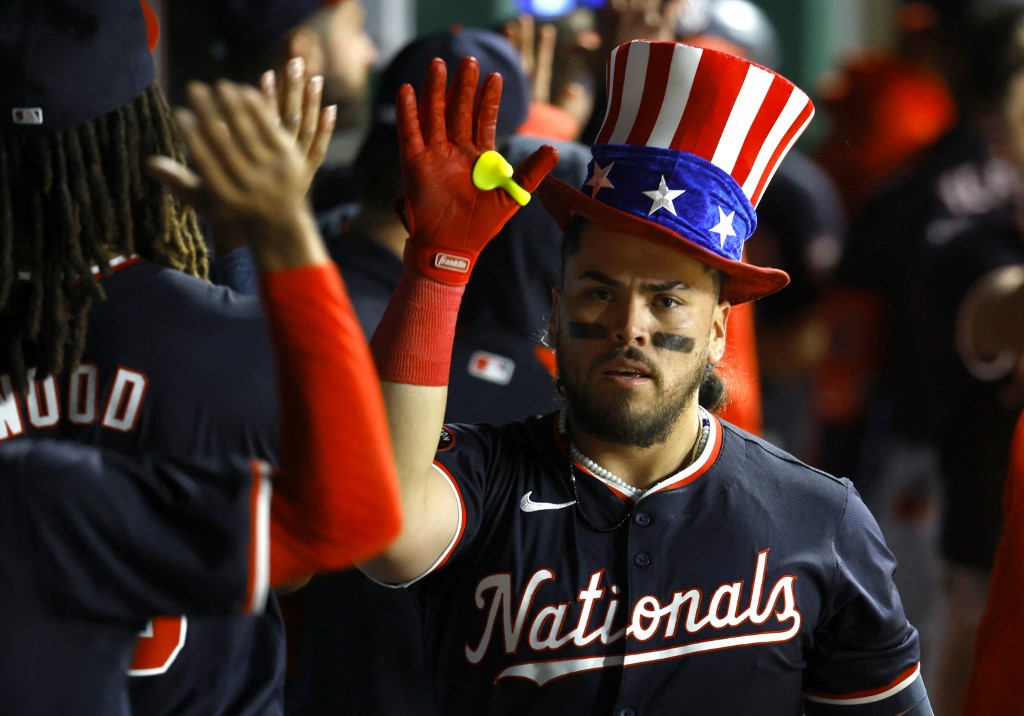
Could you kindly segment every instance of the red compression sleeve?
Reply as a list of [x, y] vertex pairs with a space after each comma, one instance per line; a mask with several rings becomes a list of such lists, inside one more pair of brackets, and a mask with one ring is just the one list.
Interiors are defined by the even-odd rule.
[[375, 369], [361, 329], [333, 263], [264, 274], [261, 278], [261, 293], [275, 348], [281, 420], [280, 463], [271, 504], [271, 585], [285, 584], [315, 572], [346, 567], [375, 555], [399, 534], [401, 523], [399, 494], [384, 406]]
[[383, 380], [423, 386], [447, 386], [449, 381], [452, 348], [458, 312], [465, 286], [453, 286], [442, 284], [406, 270], [401, 278], [370, 343], [380, 376]]

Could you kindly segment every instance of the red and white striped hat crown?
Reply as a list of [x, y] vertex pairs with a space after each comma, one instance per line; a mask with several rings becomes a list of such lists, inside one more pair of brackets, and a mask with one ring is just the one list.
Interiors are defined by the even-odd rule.
[[593, 157], [585, 184], [578, 190], [550, 177], [541, 187], [541, 200], [562, 227], [576, 214], [610, 229], [668, 243], [728, 275], [722, 297], [737, 304], [781, 289], [789, 280], [783, 271], [750, 265], [741, 260], [743, 244], [756, 229], [755, 207], [779, 164], [813, 117], [813, 105], [805, 93], [777, 73], [733, 55], [678, 43], [636, 40], [613, 49], [608, 65], [608, 105], [605, 119], [592, 150]]

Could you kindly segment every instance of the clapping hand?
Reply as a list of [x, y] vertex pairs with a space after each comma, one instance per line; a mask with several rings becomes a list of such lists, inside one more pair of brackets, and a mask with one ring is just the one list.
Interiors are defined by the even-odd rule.
[[[263, 270], [271, 270], [325, 261], [326, 256], [306, 198], [310, 180], [310, 147], [301, 147], [294, 134], [283, 126], [273, 102], [255, 88], [222, 81], [213, 86], [192, 82], [187, 91], [188, 107], [175, 110], [175, 120], [190, 157], [190, 167], [163, 156], [149, 158], [150, 172], [206, 217], [215, 228], [247, 240]], [[329, 107], [322, 122], [325, 131], [334, 124]]]

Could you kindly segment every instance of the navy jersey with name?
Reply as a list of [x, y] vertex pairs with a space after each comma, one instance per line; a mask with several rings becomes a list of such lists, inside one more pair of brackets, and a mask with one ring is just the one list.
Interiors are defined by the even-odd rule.
[[424, 610], [440, 713], [663, 714], [667, 713], [776, 714], [894, 714], [927, 699], [920, 676], [918, 635], [906, 619], [891, 578], [895, 565], [874, 521], [850, 483], [809, 468], [791, 456], [705, 413], [711, 419], [708, 444], [694, 463], [646, 492], [634, 505], [623, 492], [574, 463], [575, 485], [570, 478], [570, 461], [554, 415], [502, 427], [446, 425], [434, 465], [459, 497], [462, 517], [456, 538], [428, 574], [411, 585]]
[[130, 714], [128, 670], [139, 634], [152, 615], [182, 613], [205, 615], [259, 610], [267, 596], [270, 485], [266, 463], [192, 463], [149, 457], [138, 463], [115, 453], [71, 442], [25, 439], [0, 445], [0, 593], [4, 594], [0, 625], [0, 714]]
[[[276, 462], [278, 419], [273, 353], [259, 298], [243, 296], [137, 257], [120, 263], [114, 273], [101, 281], [108, 299], [93, 305], [83, 362], [74, 372], [34, 382], [25, 398], [13, 394], [8, 376], [0, 376], [0, 443], [27, 435], [66, 437], [137, 456], [148, 450], [203, 459], [232, 455]], [[252, 618], [222, 616], [159, 619], [142, 635], [133, 664], [132, 699], [138, 714], [274, 714], [283, 711], [284, 647], [283, 625], [275, 598], [271, 597], [262, 615]]]

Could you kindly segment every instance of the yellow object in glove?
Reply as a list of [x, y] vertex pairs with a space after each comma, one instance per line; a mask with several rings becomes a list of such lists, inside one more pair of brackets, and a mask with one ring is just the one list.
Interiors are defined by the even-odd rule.
[[530, 200], [532, 195], [512, 180], [513, 168], [505, 158], [496, 151], [487, 150], [477, 159], [472, 172], [472, 179], [475, 186], [485, 192], [497, 188], [503, 188], [520, 206], [525, 206]]

